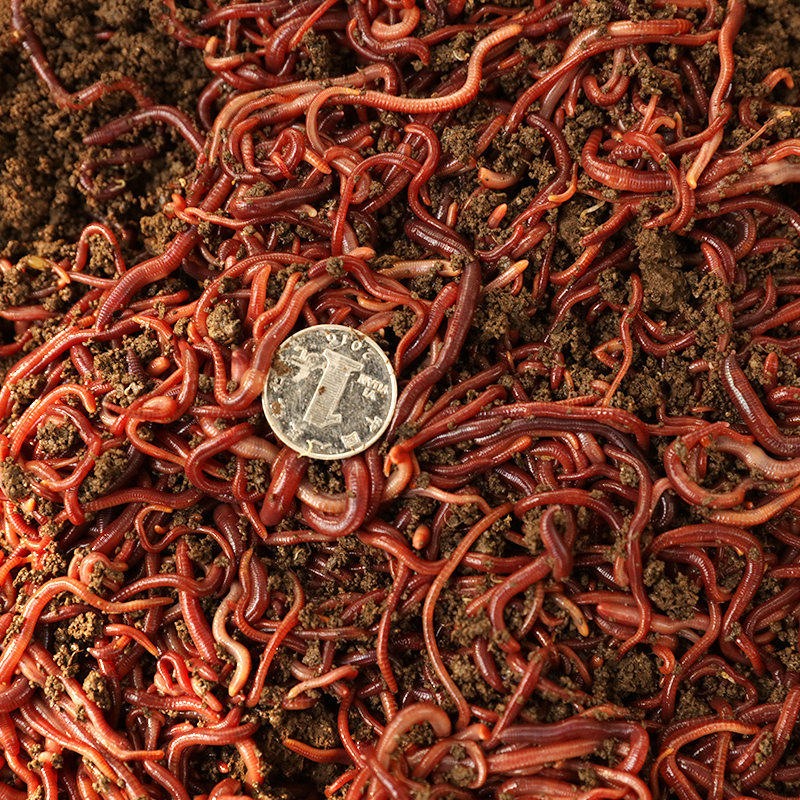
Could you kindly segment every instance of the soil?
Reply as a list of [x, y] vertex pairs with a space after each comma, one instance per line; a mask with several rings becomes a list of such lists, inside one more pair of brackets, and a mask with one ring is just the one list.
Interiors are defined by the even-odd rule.
[[234, 308], [229, 304], [221, 304], [214, 307], [208, 316], [208, 325], [209, 335], [216, 343], [234, 347], [242, 341], [244, 334], [241, 322]]
[[[33, 253], [54, 258], [70, 253], [84, 226], [95, 219], [111, 224], [134, 251], [141, 246], [140, 219], [160, 212], [169, 195], [169, 186], [187, 173], [195, 159], [189, 147], [170, 131], [145, 127], [135, 133], [136, 144], [148, 144], [159, 152], [155, 158], [133, 167], [105, 167], [92, 174], [95, 192], [124, 183], [124, 190], [109, 202], [95, 199], [81, 185], [82, 166], [109, 156], [109, 150], [85, 147], [82, 137], [136, 107], [130, 97], [122, 92], [111, 93], [83, 111], [58, 110], [45, 87], [26, 62], [11, 30], [10, 2], [0, 6], [0, 225], [0, 254], [15, 259]], [[208, 78], [199, 52], [179, 47], [178, 42], [163, 33], [161, 0], [30, 0], [23, 4], [59, 81], [72, 92], [98, 81], [110, 82], [125, 74], [140, 83], [154, 103], [169, 103], [193, 114], [196, 97]], [[189, 14], [206, 6], [201, 0], [181, 4]], [[114, 33], [107, 41], [102, 35], [105, 30]]]
[[[135, 107], [126, 93], [113, 93], [82, 111], [60, 111], [21, 53], [11, 29], [8, 3], [0, 6], [0, 255], [15, 262], [22, 257], [71, 258], [84, 225], [101, 220], [114, 230], [128, 260], [161, 252], [182, 224], [162, 214], [172, 191], [193, 168], [195, 154], [170, 128], [145, 126], [128, 137], [127, 145], [146, 144], [158, 153], [141, 164], [95, 167], [111, 150], [83, 145], [83, 137]], [[747, 333], [727, 329], [716, 308], [725, 291], [713, 280], [683, 266], [686, 255], [698, 249], [686, 237], [633, 225], [622, 234], [634, 244], [629, 262], [607, 270], [598, 278], [604, 301], [624, 307], [628, 303], [631, 262], [639, 266], [644, 292], [643, 309], [670, 334], [697, 328], [698, 344], [657, 362], [635, 346], [635, 361], [612, 403], [654, 423], [663, 397], [668, 415], [689, 415], [695, 407], [714, 406], [717, 419], [742, 423], [713, 374], [700, 389], [687, 368], [695, 360], [715, 357], [720, 334], [731, 334], [731, 348], [747, 345]], [[60, 82], [71, 90], [126, 75], [141, 83], [154, 103], [169, 103], [191, 113], [208, 74], [199, 51], [181, 47], [164, 31], [161, 0], [27, 0], [24, 5]], [[257, 739], [273, 779], [306, 773], [321, 788], [337, 775], [334, 765], [313, 765], [282, 747], [281, 740], [291, 736], [319, 748], [338, 747], [336, 698], [327, 692], [311, 711], [281, 710], [278, 693], [267, 690], [253, 713], [266, 722]], [[551, 293], [537, 307], [527, 286], [516, 295], [492, 290], [481, 300], [458, 367], [438, 386], [439, 392], [476, 371], [501, 343], [542, 340], [549, 325]], [[737, 39], [736, 94], [745, 94], [777, 66], [788, 66], [800, 76], [800, 8], [789, 0], [751, 0], [742, 33]], [[527, 168], [525, 187], [513, 195], [491, 190], [470, 199], [477, 184], [466, 180], [453, 197], [461, 208], [457, 231], [470, 239], [488, 235], [487, 213], [506, 202], [511, 216], [553, 178], [552, 167], [535, 159], [546, 146], [540, 132], [526, 128], [485, 153], [480, 165], [501, 173]], [[390, 586], [376, 551], [349, 540], [318, 570], [315, 559], [322, 550], [311, 546], [269, 549], [270, 589], [291, 596], [292, 589], [279, 570], [315, 565], [304, 574], [310, 582], [324, 576], [329, 596]], [[461, 649], [492, 630], [484, 611], [467, 618], [462, 597], [448, 584], [435, 608], [444, 658], [466, 699], [500, 710], [506, 697], [490, 688]], [[659, 689], [658, 664], [647, 647], [635, 648], [621, 660], [601, 646], [596, 653], [603, 661], [590, 688], [565, 669], [558, 679], [564, 688], [582, 688], [594, 703], [628, 704]], [[612, 375], [591, 353], [596, 346], [617, 334], [622, 313], [606, 311], [596, 326], [586, 321], [585, 310], [574, 310], [548, 339], [549, 357], [562, 356], [578, 394], [589, 393], [591, 380]], [[140, 336], [116, 347], [100, 342], [89, 346], [96, 377], [112, 385], [111, 401], [126, 407], [149, 388], [147, 376], [131, 369], [131, 363], [145, 363], [159, 353], [156, 337]], [[695, 613], [701, 582], [653, 558], [646, 566], [646, 583], [654, 607], [671, 618], [688, 619]], [[608, 219], [610, 203], [595, 207], [578, 198], [560, 209], [552, 270], [565, 269], [582, 250], [579, 239]], [[421, 249], [401, 235], [407, 210], [399, 199], [384, 210], [376, 249], [385, 261], [419, 255]], [[489, 110], [472, 107], [440, 134], [443, 150], [462, 163], [475, 152], [475, 123], [491, 116]], [[72, 663], [97, 633], [98, 615], [86, 613], [54, 626], [61, 661]], [[346, 67], [327, 37], [309, 32], [299, 70], [312, 79], [340, 74]], [[80, 492], [81, 503], [104, 494], [129, 464], [127, 451], [114, 447], [98, 457]], [[401, 651], [394, 667], [402, 690], [413, 691], [424, 673], [447, 711], [450, 702], [419, 649]], [[676, 716], [680, 719], [712, 713], [705, 696], [739, 689], [712, 678], [679, 691]], [[219, 344], [235, 348], [245, 337], [234, 307], [221, 302], [208, 313], [209, 337]], [[0, 308], [20, 305], [38, 288], [36, 271], [17, 267], [0, 275]], [[564, 129], [572, 155], [578, 155], [591, 130], [604, 121], [598, 110], [579, 107]], [[70, 452], [77, 438], [73, 425], [49, 423], [36, 432], [42, 450], [50, 456]], [[457, 507], [442, 527], [441, 551], [446, 556], [481, 513], [473, 506]], [[340, 462], [313, 462], [307, 476], [321, 493], [345, 491]], [[9, 460], [3, 463], [0, 480], [9, 500], [20, 501], [31, 492], [26, 472]], [[474, 47], [471, 35], [432, 50], [432, 67], [446, 71]], [[778, 251], [746, 260], [748, 275], [762, 277], [794, 260], [797, 252]], [[592, 2], [574, 17], [572, 34], [611, 19], [612, 2]], [[431, 515], [434, 503], [417, 497], [399, 502], [392, 512], [406, 513], [408, 534]], [[86, 694], [103, 708], [111, 707], [111, 688], [99, 673], [80, 675]], [[45, 377], [35, 376], [12, 386], [17, 414], [39, 395]], [[419, 634], [418, 602], [394, 615], [392, 637]], [[561, 700], [549, 699], [525, 710], [530, 718], [551, 721], [573, 713]], [[781, 631], [777, 657], [792, 670], [800, 670], [796, 631]], [[87, 272], [101, 276], [111, 270], [111, 250], [94, 236]], [[385, 344], [390, 350], [415, 321], [411, 311], [395, 311]], [[459, 447], [421, 452], [422, 469], [459, 462]], [[553, 640], [573, 643], [580, 638], [573, 621], [555, 606], [545, 605], [550, 616], [564, 619]], [[263, 492], [270, 479], [267, 463], [254, 460], [248, 466], [248, 491]], [[473, 550], [503, 557], [508, 543], [497, 530], [482, 538]], [[444, 284], [433, 272], [414, 281], [413, 288], [421, 298], [431, 299]], [[735, 588], [741, 578], [742, 560], [730, 551], [720, 583]], [[290, 274], [305, 268], [291, 264], [270, 279], [267, 297], [278, 298]], [[535, 400], [563, 400], [569, 393], [566, 383], [556, 388], [537, 383]], [[509, 606], [508, 626], [522, 622], [532, 598], [520, 596]], [[717, 48], [709, 44], [699, 64], [703, 78], [713, 83]], [[773, 702], [780, 689], [768, 676], [758, 680], [759, 702]], [[381, 599], [348, 624], [368, 627], [379, 617]], [[708, 479], [732, 480], [724, 459], [711, 459]], [[193, 544], [192, 559], [204, 564], [211, 561], [211, 540]], [[767, 353], [754, 348], [747, 374], [756, 381]], [[274, 683], [290, 682], [290, 658], [280, 657]], [[185, 0], [182, 13], [190, 17], [207, 9], [204, 0]], [[800, 121], [782, 120], [781, 136], [797, 135]], [[737, 129], [728, 132], [725, 147], [735, 147], [747, 136]], [[533, 55], [543, 67], [559, 53], [535, 51]], [[497, 90], [515, 95], [525, 75]], [[278, 529], [304, 528], [300, 516], [286, 520]], [[794, 363], [784, 358], [780, 368], [790, 379], [796, 375]], [[584, 514], [581, 536], [593, 536], [592, 520]], [[651, 457], [656, 461], [666, 443], [655, 437]], [[364, 701], [368, 710], [382, 712], [378, 697]], [[499, 641], [489, 641], [489, 650], [501, 664]], [[67, 294], [52, 303], [66, 307], [78, 298]], [[641, 18], [648, 15], [647, 4], [630, 4]], [[201, 376], [200, 392], [212, 391], [209, 376]], [[6, 342], [14, 338], [12, 325], [1, 326]], [[589, 640], [603, 635], [591, 619]], [[337, 611], [325, 610], [329, 625], [337, 624]], [[468, 783], [470, 775], [453, 774], [454, 784]], [[242, 769], [231, 749], [232, 776]], [[337, 643], [357, 654], [360, 642]], [[509, 687], [518, 679], [505, 671], [501, 677]], [[357, 733], [360, 721], [353, 712], [350, 727]], [[538, 542], [526, 539], [533, 553], [541, 549]], [[304, 624], [315, 624], [308, 607]], [[309, 648], [306, 664], [318, 656]], [[698, 521], [688, 516], [673, 524]]]

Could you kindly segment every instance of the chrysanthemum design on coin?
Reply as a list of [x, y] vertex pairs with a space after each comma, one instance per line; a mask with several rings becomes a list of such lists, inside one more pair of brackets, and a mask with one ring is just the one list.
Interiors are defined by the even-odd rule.
[[389, 424], [397, 398], [396, 378], [389, 360], [377, 344], [367, 336], [348, 327], [336, 325], [319, 325], [301, 331], [288, 338], [280, 347], [272, 361], [263, 392], [263, 403], [266, 416], [277, 438], [302, 455], [329, 460], [343, 458], [362, 452], [379, 439]]

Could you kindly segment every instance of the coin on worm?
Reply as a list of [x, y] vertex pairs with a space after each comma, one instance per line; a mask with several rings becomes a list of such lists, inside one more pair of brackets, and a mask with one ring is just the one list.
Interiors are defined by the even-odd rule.
[[282, 442], [302, 455], [327, 460], [345, 458], [362, 452], [378, 440], [389, 425], [397, 399], [397, 382], [389, 359], [371, 338], [346, 326], [334, 325], [319, 325], [302, 330], [288, 338], [277, 350], [268, 373], [262, 396], [266, 417], [275, 434]]

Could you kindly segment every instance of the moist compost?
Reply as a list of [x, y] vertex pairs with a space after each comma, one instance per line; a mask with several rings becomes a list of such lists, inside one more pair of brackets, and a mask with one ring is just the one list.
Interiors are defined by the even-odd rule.
[[[447, 798], [796, 797], [800, 789], [800, 466], [799, 301], [800, 5], [796, 0], [514, 3], [246, 3], [14, 0], [0, 8], [0, 458], [2, 633], [0, 664], [0, 793], [3, 797], [256, 798]], [[389, 432], [365, 453], [336, 463], [302, 459], [275, 439], [260, 410], [260, 390], [276, 346], [300, 327], [328, 322], [358, 327], [379, 342], [396, 369], [401, 397]]]

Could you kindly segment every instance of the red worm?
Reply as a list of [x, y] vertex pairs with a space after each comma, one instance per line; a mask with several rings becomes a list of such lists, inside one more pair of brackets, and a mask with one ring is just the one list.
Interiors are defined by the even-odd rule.
[[251, 688], [248, 694], [246, 703], [249, 708], [257, 704], [264, 686], [269, 668], [280, 644], [297, 622], [301, 611], [305, 604], [305, 595], [301, 583], [293, 573], [289, 571], [288, 576], [293, 585], [294, 598], [292, 607], [278, 626], [260, 659], [258, 668]]
[[383, 677], [390, 691], [394, 693], [398, 692], [398, 685], [390, 664], [388, 652], [390, 627], [392, 622], [392, 618], [411, 573], [408, 567], [401, 565], [394, 582], [392, 590], [387, 599], [387, 604], [378, 629], [376, 644], [376, 661]]
[[459, 285], [459, 291], [449, 323], [444, 345], [433, 365], [428, 367], [414, 377], [400, 394], [390, 428], [390, 434], [394, 432], [398, 426], [408, 419], [410, 412], [420, 395], [438, 381], [454, 362], [464, 342], [474, 315], [480, 281], [480, 267], [475, 257], [468, 257], [468, 261], [463, 271]]
[[472, 528], [460, 543], [436, 577], [427, 594], [423, 610], [423, 629], [427, 650], [438, 676], [455, 702], [458, 709], [457, 729], [466, 727], [469, 717], [469, 711], [466, 701], [448, 672], [441, 658], [434, 630], [433, 609], [445, 583], [455, 570], [460, 561], [478, 537], [498, 520], [511, 511], [512, 507], [511, 503], [505, 503], [495, 509]]
[[[52, 21], [27, 18], [13, 0], [11, 38], [57, 106], [71, 117], [113, 90], [127, 92], [136, 104], [111, 121], [99, 103], [89, 145], [134, 138], [107, 157], [80, 158], [78, 174], [97, 218], [65, 256], [1, 258], [7, 375], [1, 389], [0, 606], [0, 741], [6, 761], [1, 797], [237, 799], [270, 790], [362, 800], [496, 796], [597, 800], [664, 796], [782, 800], [800, 773], [791, 763], [800, 696], [790, 653], [800, 602], [800, 530], [792, 511], [800, 500], [800, 396], [793, 384], [800, 347], [800, 275], [791, 258], [800, 215], [781, 199], [800, 179], [798, 140], [785, 137], [792, 108], [765, 95], [792, 92], [787, 70], [777, 64], [754, 95], [739, 75], [753, 25], [741, 0], [656, 1], [654, 17], [614, 0], [592, 17], [580, 3], [535, 0], [526, 7], [384, 0], [345, 4], [271, 0], [214, 7], [193, 19], [165, 0], [162, 29], [208, 73], [174, 108], [166, 97], [154, 106], [124, 73], [70, 93], [69, 61], [47, 62], [60, 45]], [[386, 440], [338, 465], [314, 463], [281, 445], [263, 420], [260, 395], [277, 347], [301, 327], [342, 323], [376, 338], [393, 360], [401, 396]], [[135, 170], [159, 148], [139, 140], [150, 122], [185, 138], [196, 171], [163, 192], [165, 225], [128, 226], [105, 206], [119, 196], [138, 204], [137, 185], [94, 181], [103, 164]], [[106, 21], [86, 42], [111, 58], [125, 34]], [[305, 716], [320, 724], [316, 739], [294, 731]], [[286, 747], [269, 748], [275, 730]]]
[[597, 157], [599, 146], [602, 140], [603, 130], [597, 129], [592, 132], [586, 142], [581, 154], [581, 164], [588, 175], [603, 184], [619, 190], [640, 192], [648, 194], [665, 191], [670, 187], [670, 176], [662, 174], [647, 172], [604, 162]]
[[[105, 298], [97, 313], [95, 324], [96, 330], [101, 331], [106, 327], [117, 308], [125, 305], [135, 293], [148, 284], [166, 277], [179, 267], [182, 259], [186, 257], [197, 243], [199, 235], [193, 227], [187, 232], [178, 234], [165, 253], [142, 263], [127, 271], [114, 288]], [[228, 178], [219, 178], [199, 207], [204, 210], [218, 207], [230, 191], [232, 184]]]
[[111, 602], [91, 593], [85, 585], [71, 578], [53, 578], [31, 595], [25, 606], [25, 618], [21, 629], [13, 638], [0, 657], [0, 682], [8, 684], [20, 658], [30, 641], [37, 623], [38, 617], [53, 597], [62, 592], [69, 592], [79, 597], [86, 603], [107, 613], [124, 613], [169, 604], [169, 598], [152, 598], [126, 602]]
[[746, 425], [763, 447], [776, 454], [791, 458], [800, 456], [800, 441], [795, 441], [781, 433], [774, 421], [767, 413], [763, 405], [756, 395], [755, 391], [740, 367], [734, 354], [730, 354], [723, 361], [720, 375], [726, 392], [744, 420]]
[[359, 456], [353, 456], [345, 460], [342, 468], [345, 480], [346, 490], [349, 499], [344, 512], [337, 517], [325, 514], [309, 506], [303, 506], [302, 512], [306, 523], [319, 533], [337, 538], [354, 532], [364, 521], [370, 498], [369, 488], [367, 482], [367, 470], [363, 459]]

